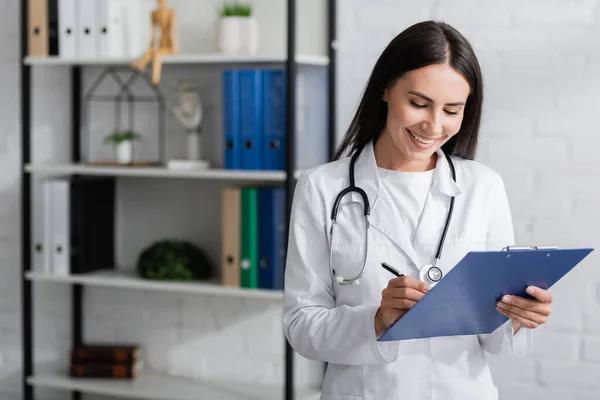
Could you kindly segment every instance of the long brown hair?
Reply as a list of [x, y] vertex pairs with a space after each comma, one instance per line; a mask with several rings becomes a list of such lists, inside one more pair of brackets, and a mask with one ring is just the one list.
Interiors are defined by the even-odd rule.
[[454, 28], [444, 22], [424, 21], [411, 26], [395, 37], [382, 52], [373, 69], [356, 112], [342, 141], [335, 153], [333, 159], [340, 159], [348, 149], [351, 155], [372, 140], [376, 141], [384, 128], [387, 118], [387, 104], [382, 98], [384, 91], [406, 72], [433, 64], [447, 63], [463, 75], [468, 82], [471, 90], [465, 106], [463, 121], [459, 132], [441, 147], [445, 153], [467, 159], [473, 159], [477, 148], [483, 98], [483, 86], [481, 70], [478, 60], [469, 42]]

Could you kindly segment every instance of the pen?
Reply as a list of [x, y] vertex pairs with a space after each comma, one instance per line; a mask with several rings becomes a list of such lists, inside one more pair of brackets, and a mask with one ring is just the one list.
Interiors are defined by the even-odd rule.
[[400, 277], [405, 275], [400, 273], [388, 264], [384, 262], [382, 262], [381, 265], [383, 268], [387, 270], [391, 273], [397, 277]]

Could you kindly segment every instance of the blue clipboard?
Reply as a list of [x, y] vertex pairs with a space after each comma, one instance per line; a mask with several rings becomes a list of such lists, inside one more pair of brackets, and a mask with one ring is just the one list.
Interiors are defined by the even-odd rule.
[[378, 341], [406, 340], [445, 336], [484, 334], [492, 333], [509, 319], [496, 309], [496, 304], [504, 294], [533, 298], [525, 292], [526, 287], [531, 285], [546, 289], [550, 288], [592, 252], [592, 248], [565, 249], [532, 247], [522, 248], [511, 247], [498, 251], [471, 251], [401, 318], [380, 337]]

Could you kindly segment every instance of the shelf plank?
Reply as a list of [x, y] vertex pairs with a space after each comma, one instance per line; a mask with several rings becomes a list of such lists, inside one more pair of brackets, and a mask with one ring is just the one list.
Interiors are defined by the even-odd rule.
[[30, 271], [26, 274], [26, 278], [32, 281], [48, 282], [120, 288], [194, 294], [201, 294], [247, 298], [260, 298], [274, 300], [282, 300], [282, 294], [281, 290], [255, 289], [240, 288], [224, 286], [217, 282], [184, 282], [156, 281], [148, 280], [138, 277], [132, 269], [119, 269], [115, 270], [103, 270], [82, 274], [59, 275], [35, 271]]
[[[208, 54], [181, 54], [164, 56], [163, 61], [164, 64], [265, 64], [274, 63], [278, 64], [285, 63], [286, 60], [284, 56], [255, 56], [216, 54], [206, 53]], [[24, 58], [24, 64], [29, 65], [46, 65], [50, 66], [54, 65], [58, 66], [83, 65], [128, 65], [133, 60], [130, 58], [70, 58], [55, 56], [28, 56]], [[300, 65], [315, 66], [327, 66], [329, 62], [328, 56], [306, 54], [308, 55], [297, 55], [295, 59]]]
[[[184, 378], [166, 376], [151, 372], [143, 372], [135, 380], [125, 380], [74, 378], [58, 375], [44, 375], [28, 377], [27, 382], [34, 386], [62, 390], [74, 390], [88, 393], [149, 400], [195, 400], [200, 399], [223, 400], [273, 400], [283, 398], [283, 388], [235, 382], [205, 382]], [[319, 400], [319, 392], [313, 389], [302, 389], [296, 391], [296, 399], [301, 400]]]
[[[183, 170], [169, 169], [165, 167], [139, 167], [117, 166], [97, 166], [81, 164], [25, 164], [25, 171], [31, 173], [41, 175], [70, 175], [74, 174], [83, 175], [110, 176], [136, 177], [179, 178], [230, 181], [259, 182], [284, 182], [286, 175], [285, 171], [243, 170], [211, 169], [213, 168], [201, 170]], [[298, 176], [301, 171], [299, 171], [294, 174]]]

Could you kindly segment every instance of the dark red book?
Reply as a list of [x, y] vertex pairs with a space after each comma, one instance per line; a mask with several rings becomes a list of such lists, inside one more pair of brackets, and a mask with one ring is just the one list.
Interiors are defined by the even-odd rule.
[[74, 364], [95, 363], [106, 364], [113, 364], [117, 363], [124, 364], [131, 364], [137, 361], [140, 355], [140, 349], [138, 345], [134, 344], [112, 344], [96, 343], [94, 344], [87, 344], [76, 346], [72, 349], [71, 356], [71, 363]]

